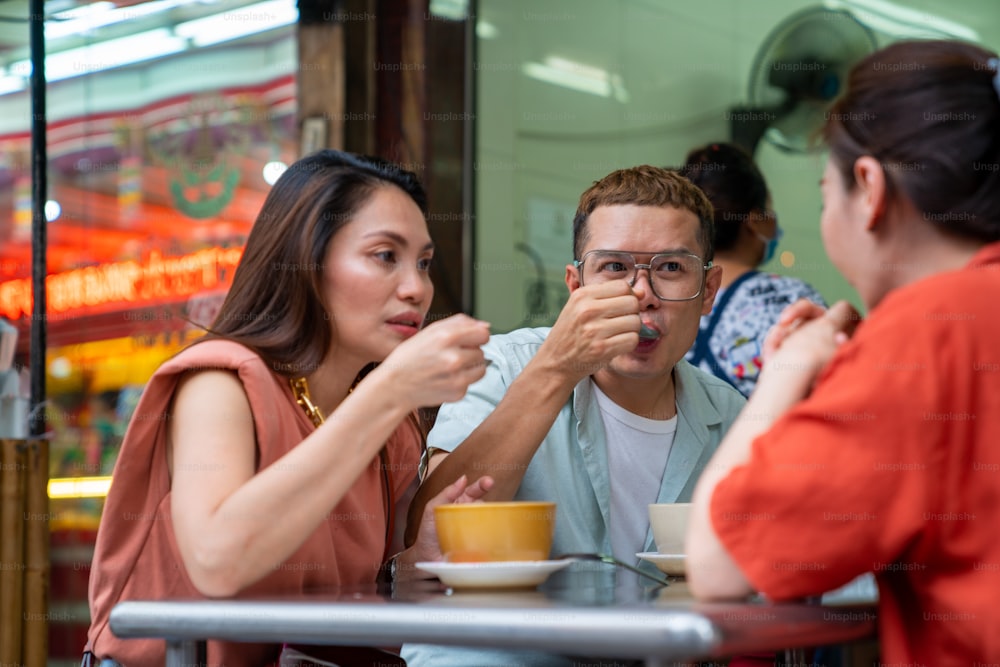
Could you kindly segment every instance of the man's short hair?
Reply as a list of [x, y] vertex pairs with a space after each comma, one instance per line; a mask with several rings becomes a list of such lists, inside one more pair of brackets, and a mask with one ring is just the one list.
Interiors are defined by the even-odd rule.
[[705, 261], [712, 261], [714, 254], [713, 240], [714, 236], [713, 209], [711, 203], [701, 190], [675, 170], [661, 168], [649, 165], [644, 165], [615, 171], [596, 182], [581, 195], [573, 224], [573, 244], [574, 258], [579, 260], [588, 239], [587, 221], [593, 211], [602, 206], [627, 205], [662, 207], [672, 207], [693, 212], [700, 221], [699, 240]]

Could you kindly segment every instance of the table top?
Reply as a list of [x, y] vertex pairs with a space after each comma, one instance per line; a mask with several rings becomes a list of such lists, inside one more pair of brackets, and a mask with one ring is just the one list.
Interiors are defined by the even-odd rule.
[[831, 606], [811, 604], [774, 604], [763, 601], [700, 603], [690, 597], [683, 579], [672, 580], [669, 586], [646, 585], [633, 575], [576, 566], [555, 574], [536, 590], [454, 591], [435, 581], [407, 582], [381, 591], [373, 585], [318, 592], [294, 597], [218, 600], [126, 601], [115, 606], [110, 621], [112, 632], [123, 638], [161, 638], [175, 641], [220, 640], [355, 645], [397, 645], [410, 642], [498, 648], [534, 649], [554, 653], [615, 658], [670, 658], [713, 657], [739, 653], [844, 643], [876, 635], [874, 603]]

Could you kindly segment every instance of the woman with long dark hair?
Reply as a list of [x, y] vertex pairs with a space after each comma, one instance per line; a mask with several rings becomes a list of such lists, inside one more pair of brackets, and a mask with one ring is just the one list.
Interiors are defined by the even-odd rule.
[[[415, 561], [440, 558], [430, 512], [413, 546], [393, 556], [406, 507], [395, 508], [415, 481], [424, 443], [416, 410], [457, 399], [485, 372], [480, 346], [488, 340], [488, 325], [460, 314], [421, 330], [434, 293], [428, 272], [434, 250], [425, 219], [425, 194], [413, 175], [381, 160], [323, 150], [294, 163], [273, 186], [254, 225], [232, 285], [208, 335], [163, 364], [146, 387], [123, 443], [99, 530], [90, 583], [91, 626], [87, 649], [99, 664], [150, 665], [164, 663], [163, 642], [117, 639], [108, 628], [109, 611], [120, 600], [202, 596], [213, 597], [295, 593], [317, 588], [374, 582], [380, 573], [413, 577]], [[209, 642], [210, 664], [262, 665], [276, 662], [282, 646]], [[435, 503], [477, 499], [490, 487], [486, 477], [469, 486], [462, 477], [435, 498]]]

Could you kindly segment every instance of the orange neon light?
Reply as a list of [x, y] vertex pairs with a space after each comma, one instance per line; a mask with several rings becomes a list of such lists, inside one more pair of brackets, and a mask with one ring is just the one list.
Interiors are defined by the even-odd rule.
[[[46, 278], [47, 307], [50, 312], [61, 313], [81, 308], [116, 303], [130, 304], [162, 301], [220, 287], [231, 278], [231, 269], [235, 269], [243, 252], [243, 248], [222, 248], [214, 247], [178, 257], [165, 257], [158, 251], [153, 251], [143, 262], [131, 261], [107, 263], [50, 275]], [[0, 283], [0, 314], [10, 319], [17, 319], [32, 312], [31, 279], [25, 278]]]

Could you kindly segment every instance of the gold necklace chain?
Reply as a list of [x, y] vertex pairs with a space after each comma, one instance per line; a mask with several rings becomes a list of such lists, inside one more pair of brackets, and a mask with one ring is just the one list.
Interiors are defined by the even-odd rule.
[[[390, 477], [388, 455], [384, 445], [379, 454], [385, 511], [385, 523], [386, 527], [385, 540], [386, 550], [389, 549], [393, 530], [395, 501]], [[303, 377], [289, 379], [295, 400], [302, 408], [314, 426], [318, 427], [324, 423], [325, 419], [319, 407], [314, 404], [309, 391], [307, 379]], [[353, 392], [356, 382], [350, 388], [348, 393]], [[388, 550], [383, 556], [384, 561], [388, 556]]]
[[323, 415], [318, 406], [313, 403], [309, 390], [307, 381], [305, 377], [291, 378], [289, 379], [296, 402], [300, 405], [314, 425], [318, 427], [323, 424], [325, 420]]

